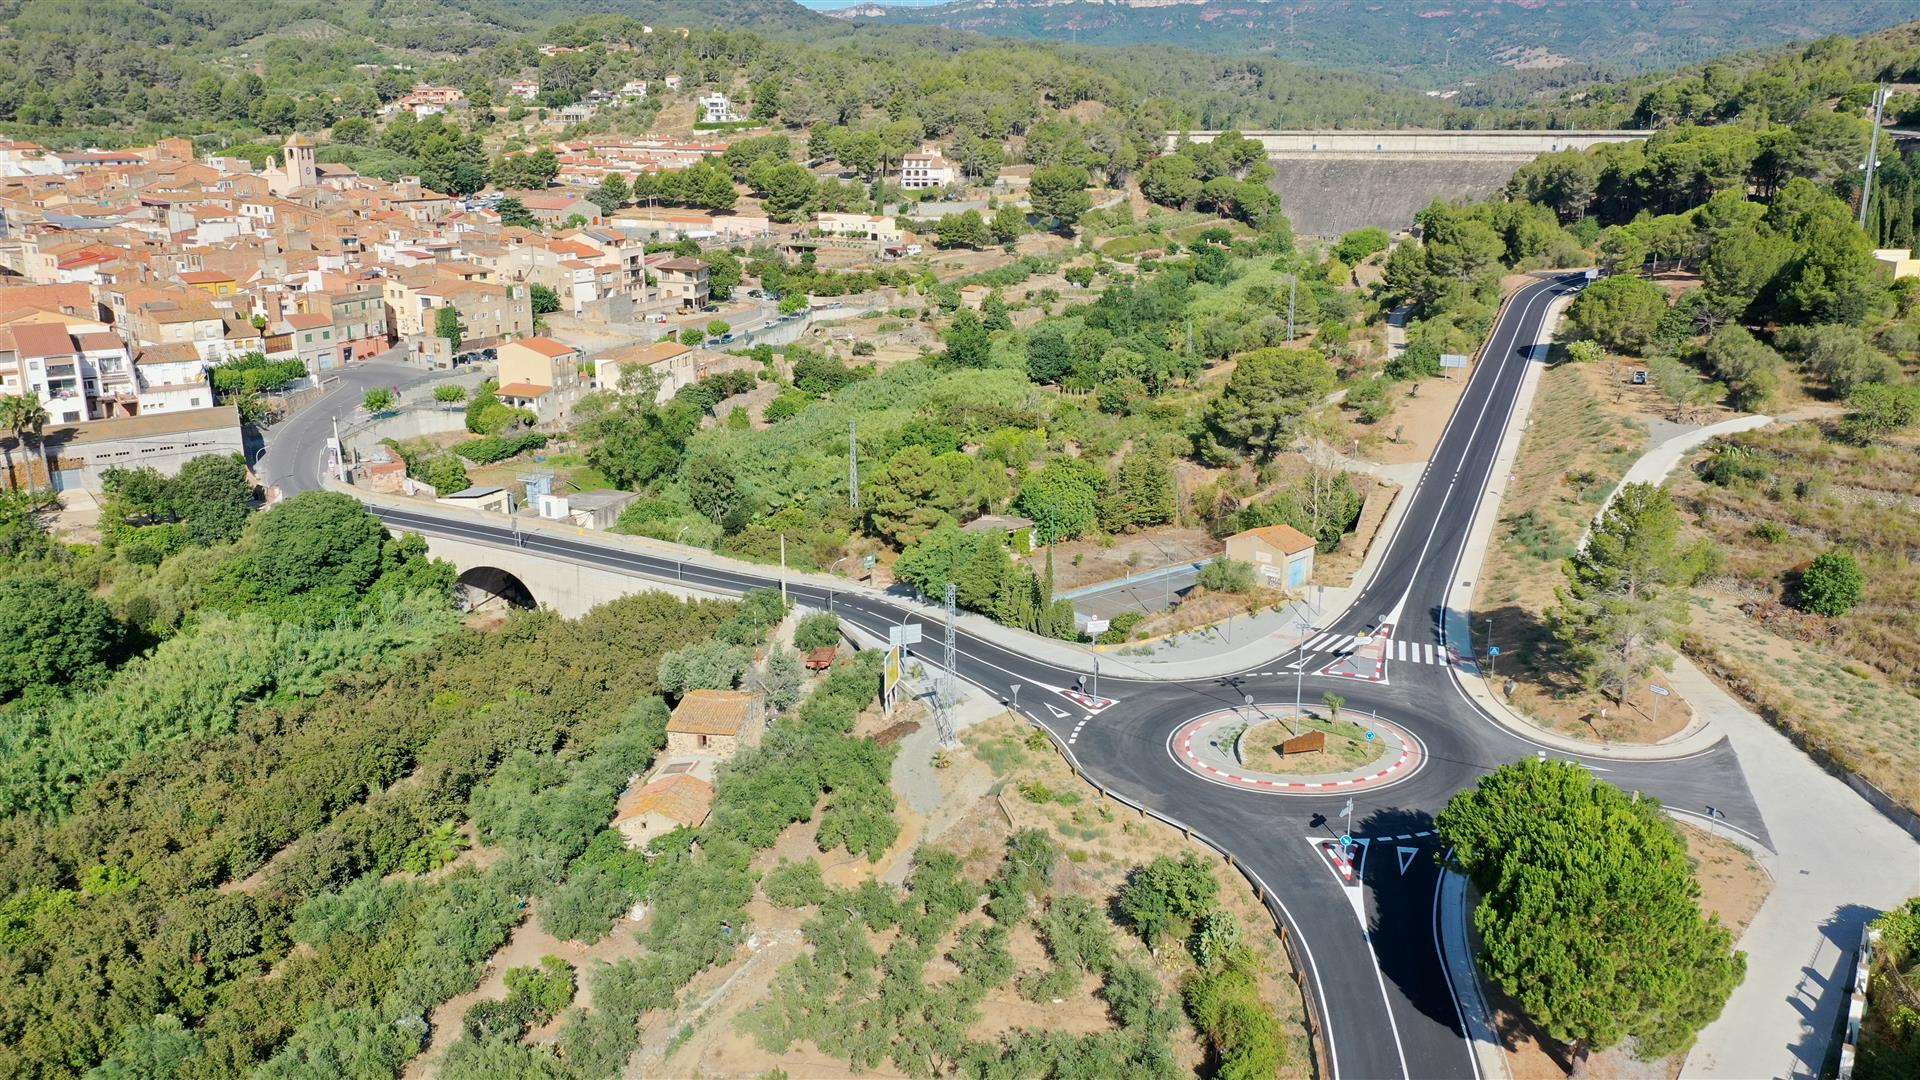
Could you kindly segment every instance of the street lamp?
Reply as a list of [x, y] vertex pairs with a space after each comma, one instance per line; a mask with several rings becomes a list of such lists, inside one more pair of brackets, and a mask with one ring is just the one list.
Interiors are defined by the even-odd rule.
[[[829, 584], [829, 593], [827, 609], [830, 613], [834, 606], [836, 589], [833, 585]], [[841, 563], [846, 561], [852, 557], [850, 554], [842, 557], [830, 564], [828, 573], [829, 577], [833, 576], [835, 568]]]
[[1302, 689], [1305, 659], [1305, 646], [1316, 627], [1305, 620], [1300, 620], [1297, 625], [1301, 635], [1297, 646], [1300, 656], [1296, 666], [1296, 707], [1294, 715], [1294, 735], [1299, 735], [1299, 721], [1302, 711]]

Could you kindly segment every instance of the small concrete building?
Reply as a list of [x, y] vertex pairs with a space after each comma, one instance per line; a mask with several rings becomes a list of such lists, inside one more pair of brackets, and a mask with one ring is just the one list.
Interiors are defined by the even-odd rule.
[[1878, 267], [1888, 272], [1896, 279], [1920, 276], [1920, 259], [1916, 259], [1910, 249], [1875, 249], [1872, 254]]
[[435, 500], [440, 504], [473, 510], [509, 514], [513, 513], [513, 497], [507, 488], [496, 486], [474, 486], [455, 492], [441, 495]]
[[610, 826], [623, 835], [629, 848], [642, 849], [653, 840], [680, 827], [697, 827], [706, 821], [714, 796], [713, 786], [685, 771], [664, 776], [642, 786], [631, 788], [620, 797]]
[[1226, 539], [1226, 557], [1253, 564], [1264, 584], [1293, 588], [1305, 585], [1312, 576], [1315, 545], [1313, 539], [1289, 525], [1281, 524], [1242, 531]]
[[757, 746], [766, 724], [765, 694], [745, 691], [701, 689], [689, 692], [676, 707], [667, 725], [667, 753], [677, 755], [706, 755], [729, 759], [742, 747]]

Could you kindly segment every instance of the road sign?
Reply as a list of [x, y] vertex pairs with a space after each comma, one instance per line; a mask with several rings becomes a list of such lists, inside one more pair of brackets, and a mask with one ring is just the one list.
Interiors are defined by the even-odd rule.
[[915, 623], [899, 624], [889, 627], [889, 647], [896, 648], [918, 644], [923, 640], [923, 628], [921, 624]]
[[1442, 354], [1439, 359], [1440, 366], [1444, 368], [1466, 368], [1470, 361], [1468, 356], [1463, 354]]
[[1376, 737], [1376, 733], [1372, 730], [1367, 730], [1364, 734], [1365, 739], [1372, 742]]
[[1585, 270], [1583, 275], [1585, 280], [1590, 282], [1598, 279], [1598, 270], [1594, 268], [1590, 268]]
[[1670, 690], [1664, 687], [1650, 684], [1647, 689], [1655, 695], [1663, 697], [1670, 695]]
[[890, 712], [895, 689], [902, 676], [901, 648], [896, 644], [886, 652], [883, 664], [883, 706]]
[[1350, 848], [1353, 844], [1353, 840], [1352, 835], [1344, 834], [1339, 838], [1339, 842], [1343, 848]]
[[1346, 802], [1343, 808], [1340, 812], [1342, 816], [1350, 817], [1353, 811], [1354, 802], [1351, 796]]
[[1096, 636], [1108, 630], [1111, 621], [1104, 618], [1089, 618], [1086, 624], [1086, 633], [1090, 636]]
[[877, 564], [877, 556], [869, 554], [863, 557], [863, 567], [869, 570], [873, 569]]
[[1496, 646], [1490, 646], [1488, 650], [1489, 657], [1496, 657], [1501, 654], [1500, 648]]

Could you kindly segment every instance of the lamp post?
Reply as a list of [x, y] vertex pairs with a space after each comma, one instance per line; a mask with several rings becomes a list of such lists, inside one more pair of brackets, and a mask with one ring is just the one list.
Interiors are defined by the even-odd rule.
[[[830, 583], [827, 610], [831, 612], [834, 606], [836, 589]], [[830, 565], [828, 573], [830, 578], [839, 564], [846, 561], [852, 557], [851, 555], [846, 555], [835, 561]]]
[[1305, 647], [1310, 635], [1317, 628], [1305, 620], [1299, 620], [1298, 626], [1301, 636], [1297, 646], [1300, 656], [1296, 669], [1296, 706], [1293, 726], [1295, 735], [1299, 735], [1299, 721], [1302, 711], [1302, 691], [1305, 656]]

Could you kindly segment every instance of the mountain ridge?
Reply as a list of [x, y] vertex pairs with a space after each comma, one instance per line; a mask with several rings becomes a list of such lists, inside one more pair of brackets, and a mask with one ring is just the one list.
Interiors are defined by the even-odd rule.
[[1177, 41], [1184, 47], [1220, 53], [1255, 54], [1334, 68], [1371, 70], [1421, 85], [1440, 86], [1495, 72], [1596, 64], [1623, 75], [1679, 66], [1734, 52], [1801, 41], [1835, 33], [1859, 34], [1912, 21], [1917, 11], [1903, 0], [1864, 0], [1843, 6], [1810, 0], [1745, 0], [1738, 20], [1728, 18], [1724, 6], [1687, 0], [1639, 0], [1631, 5], [1592, 0], [1489, 0], [1471, 5], [1384, 5], [1368, 0], [955, 0], [937, 5], [905, 6], [872, 0], [852, 7], [819, 12], [830, 18], [881, 25], [934, 25], [998, 36], [1115, 46]]

